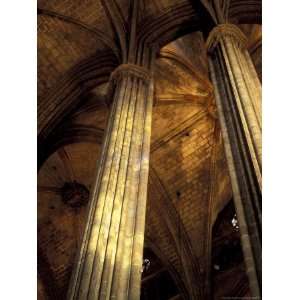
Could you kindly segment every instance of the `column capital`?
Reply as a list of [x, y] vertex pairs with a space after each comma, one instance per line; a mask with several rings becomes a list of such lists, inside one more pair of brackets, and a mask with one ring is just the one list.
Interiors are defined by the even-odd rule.
[[113, 92], [117, 83], [120, 79], [125, 77], [128, 76], [134, 76], [139, 79], [140, 79], [147, 85], [150, 83], [151, 77], [150, 71], [144, 67], [135, 64], [131, 64], [127, 63], [129, 64], [122, 64], [120, 65], [111, 73], [109, 81], [106, 96], [106, 102], [107, 106], [110, 106], [111, 102], [112, 102]]
[[121, 64], [111, 73], [110, 80], [114, 83], [118, 82], [117, 81], [125, 76], [134, 76], [142, 80], [147, 84], [150, 80], [151, 78], [150, 71], [144, 67], [134, 64]]
[[228, 23], [223, 23], [225, 24], [220, 24], [213, 28], [209, 34], [208, 39], [207, 37], [206, 45], [209, 52], [211, 52], [221, 40], [222, 38], [226, 37], [230, 37], [234, 38], [236, 42], [237, 42], [239, 47], [244, 48], [246, 48], [247, 43], [247, 39], [243, 32], [239, 29], [236, 25]]

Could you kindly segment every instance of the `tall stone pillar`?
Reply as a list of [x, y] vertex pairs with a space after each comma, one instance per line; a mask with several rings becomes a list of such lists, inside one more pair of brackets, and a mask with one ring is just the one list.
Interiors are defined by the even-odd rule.
[[261, 298], [261, 155], [261, 85], [246, 47], [246, 38], [237, 26], [230, 24], [222, 24], [215, 27], [211, 32], [207, 40], [207, 45], [209, 53], [209, 63], [211, 78], [213, 83], [216, 102], [223, 138], [225, 151], [232, 185], [234, 200], [238, 218], [245, 263], [251, 291], [253, 297]]
[[151, 72], [151, 67], [153, 56], [147, 50], [139, 59], [143, 63], [137, 64], [128, 63], [120, 65], [112, 74], [111, 79], [114, 89], [114, 93], [110, 116], [95, 183], [90, 205], [86, 228], [81, 249], [72, 276], [67, 299], [114, 299], [118, 300], [127, 299], [140, 300], [140, 290], [144, 234], [150, 142], [151, 120], [153, 96], [153, 82]]

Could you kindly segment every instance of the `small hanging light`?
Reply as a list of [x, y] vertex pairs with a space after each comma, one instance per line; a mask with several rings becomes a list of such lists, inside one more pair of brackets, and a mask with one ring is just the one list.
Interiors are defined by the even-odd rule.
[[239, 229], [238, 221], [236, 213], [235, 213], [231, 221], [233, 228], [238, 231]]
[[141, 272], [143, 273], [144, 272], [148, 270], [149, 268], [151, 263], [149, 259], [145, 258], [147, 259], [143, 259], [142, 268]]

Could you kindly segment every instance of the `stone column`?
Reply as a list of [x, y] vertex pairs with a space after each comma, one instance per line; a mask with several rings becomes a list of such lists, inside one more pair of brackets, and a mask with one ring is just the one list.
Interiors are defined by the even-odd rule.
[[114, 299], [118, 300], [127, 299], [140, 300], [140, 291], [145, 219], [149, 160], [151, 121], [153, 96], [153, 82], [151, 72], [153, 57], [148, 50], [148, 55], [143, 54], [139, 65], [129, 63], [120, 65], [112, 74], [111, 81], [114, 88], [113, 99], [109, 121], [100, 159], [93, 192], [90, 204], [88, 218], [81, 249], [72, 276], [67, 299]]
[[261, 85], [246, 47], [247, 40], [239, 28], [231, 24], [222, 24], [215, 27], [211, 32], [207, 40], [207, 45], [209, 53], [209, 63], [211, 79], [214, 85], [214, 91], [227, 161], [232, 185], [234, 200], [238, 218], [245, 263], [251, 291], [253, 297], [261, 298], [261, 155]]

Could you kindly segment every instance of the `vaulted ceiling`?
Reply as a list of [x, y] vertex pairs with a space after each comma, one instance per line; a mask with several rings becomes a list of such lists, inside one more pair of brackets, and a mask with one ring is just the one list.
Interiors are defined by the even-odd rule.
[[[150, 165], [145, 240], [145, 245], [169, 274], [177, 287], [182, 299], [189, 299], [192, 292], [195, 297], [205, 297], [206, 290], [205, 281], [210, 275], [211, 235], [212, 227], [220, 212], [232, 198], [231, 189], [214, 102], [212, 85], [209, 78], [205, 41], [206, 34], [216, 20], [212, 1], [192, 1], [184, 0], [151, 1], [140, 1], [138, 37], [158, 42], [160, 49], [155, 65], [155, 90], [152, 127]], [[111, 72], [121, 61], [120, 42], [114, 23], [122, 24], [123, 32], [128, 31], [129, 1], [121, 0], [90, 0], [80, 1], [62, 0], [50, 1], [38, 0], [38, 167], [38, 289], [39, 299], [64, 299], [74, 260], [83, 231], [89, 193], [92, 188], [109, 110], [106, 97], [107, 83]], [[220, 2], [229, 22], [237, 23], [248, 38], [248, 49], [261, 79], [261, 20], [260, 1], [225, 0]]]

